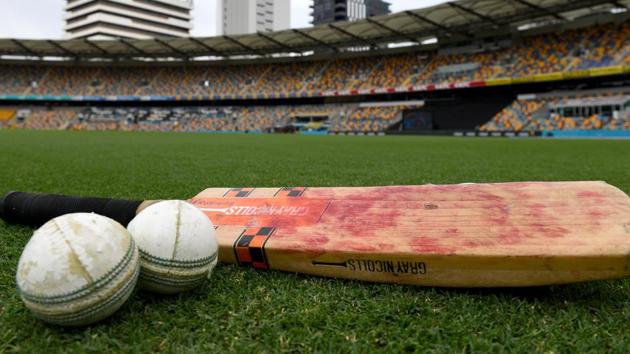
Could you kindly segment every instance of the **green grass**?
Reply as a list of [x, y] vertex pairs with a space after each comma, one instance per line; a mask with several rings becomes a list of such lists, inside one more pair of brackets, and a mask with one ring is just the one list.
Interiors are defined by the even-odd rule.
[[[83, 351], [88, 352], [150, 351], [177, 352], [334, 352], [416, 352], [423, 351], [446, 352], [630, 352], [630, 280], [622, 280], [515, 290], [456, 290], [373, 284], [242, 268], [225, 265], [217, 267], [210, 283], [190, 293], [167, 297], [137, 291], [126, 305], [112, 317], [91, 327], [70, 330], [44, 325], [29, 314], [16, 294], [14, 277], [18, 258], [33, 230], [0, 222], [0, 351], [41, 352]], [[0, 131], [0, 193], [19, 190], [146, 199], [190, 197], [208, 186], [341, 186], [541, 180], [604, 180], [630, 193], [630, 141], [530, 140], [397, 137], [330, 137], [58, 132]]]

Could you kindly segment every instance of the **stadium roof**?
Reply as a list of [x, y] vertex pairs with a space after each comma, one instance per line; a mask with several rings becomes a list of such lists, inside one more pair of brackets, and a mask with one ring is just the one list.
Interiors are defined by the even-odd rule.
[[87, 60], [101, 58], [137, 60], [187, 60], [196, 58], [223, 57], [302, 55], [315, 50], [324, 49], [339, 52], [358, 47], [375, 48], [398, 42], [421, 43], [429, 38], [470, 39], [481, 33], [507, 33], [525, 25], [536, 23], [548, 23], [569, 21], [594, 13], [626, 11], [630, 8], [630, 0], [458, 0], [432, 7], [408, 11], [351, 22], [342, 22], [308, 28], [294, 29], [268, 33], [200, 38], [159, 38], [144, 40], [121, 39], [113, 40], [90, 40], [86, 39], [64, 40], [34, 40], [0, 39], [0, 57], [14, 56], [36, 58], [55, 57]]

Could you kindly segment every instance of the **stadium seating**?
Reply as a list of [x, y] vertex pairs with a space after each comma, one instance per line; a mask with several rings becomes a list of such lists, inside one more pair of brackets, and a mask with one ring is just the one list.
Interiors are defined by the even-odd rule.
[[77, 109], [67, 108], [56, 109], [34, 109], [22, 120], [17, 123], [16, 127], [19, 128], [41, 130], [55, 130], [66, 129], [70, 127], [71, 123], [77, 116]]
[[16, 113], [17, 112], [13, 109], [0, 109], [0, 122], [7, 122], [12, 119], [13, 119]]
[[341, 119], [331, 126], [330, 131], [338, 133], [355, 132], [370, 133], [383, 132], [396, 123], [400, 122], [401, 118], [400, 114], [404, 109], [412, 107], [401, 105], [394, 106], [381, 106], [359, 107], [352, 111], [347, 119]]
[[0, 109], [0, 128], [4, 128], [9, 127], [11, 122], [14, 118], [17, 112], [13, 109]]
[[482, 131], [520, 131], [529, 129], [540, 130], [539, 121], [534, 119], [533, 114], [544, 108], [545, 104], [545, 100], [517, 100], [497, 114], [492, 120], [484, 125], [479, 129]]
[[24, 95], [29, 93], [31, 89], [37, 86], [39, 81], [43, 78], [50, 69], [46, 66], [24, 65], [0, 65], [0, 94]]
[[142, 94], [142, 89], [152, 85], [157, 87], [157, 83], [153, 80], [157, 80], [160, 69], [148, 68], [141, 69], [130, 67], [109, 67], [94, 71], [91, 79], [90, 86], [88, 90], [88, 95], [93, 96], [138, 96]]
[[146, 108], [130, 107], [108, 108], [101, 107], [79, 108], [58, 107], [47, 109], [34, 109], [19, 123], [18, 128], [47, 130], [102, 130], [147, 131], [210, 132], [226, 132], [269, 133], [289, 127], [312, 129], [315, 125], [319, 128], [330, 125], [333, 132], [354, 132], [371, 133], [382, 132], [392, 125], [400, 121], [400, 111], [411, 107], [401, 105], [386, 107], [359, 107], [355, 105], [333, 104], [323, 105], [279, 106], [221, 107], [192, 107]]
[[[322, 60], [237, 64], [143, 65], [125, 66], [121, 64], [103, 65], [0, 65], [0, 95], [79, 96], [106, 98], [113, 96], [133, 96], [136, 100], [146, 96], [171, 96], [183, 101], [196, 97], [213, 100], [279, 97], [283, 98], [313, 96], [324, 92], [330, 95], [359, 91], [376, 91], [420, 85], [435, 85], [532, 76], [552, 73], [578, 71], [620, 65], [630, 65], [630, 21], [524, 37], [511, 43], [495, 43], [423, 52], [410, 52], [392, 55], [360, 56]], [[360, 107], [355, 104], [333, 105], [327, 104], [316, 106], [269, 106], [184, 109], [69, 109], [35, 110], [24, 119], [15, 119], [17, 127], [36, 129], [75, 129], [268, 132], [290, 125], [298, 115], [307, 116], [318, 111], [329, 118], [326, 124], [334, 132], [382, 132], [398, 122], [399, 114], [406, 107]], [[517, 100], [479, 129], [486, 131], [518, 131], [566, 129], [628, 129], [628, 115], [613, 118], [599, 112], [569, 116], [551, 111], [550, 106], [561, 104], [566, 97], [546, 97], [533, 100]], [[0, 111], [0, 126], [7, 126], [7, 120]], [[598, 100], [596, 97], [581, 97], [581, 101]], [[322, 126], [317, 122], [301, 122], [312, 126]]]
[[[540, 131], [563, 130], [617, 130], [630, 128], [630, 95], [623, 93], [605, 92], [603, 93], [575, 93], [571, 95], [558, 96], [548, 95], [544, 97], [529, 99], [519, 99], [515, 101], [496, 115], [492, 120], [480, 127], [481, 131], [491, 132], [496, 131]], [[605, 113], [603, 108], [611, 105], [611, 99], [621, 108], [615, 115], [612, 108]], [[570, 109], [562, 110], [562, 107], [571, 107], [572, 105], [583, 109]]]
[[301, 62], [219, 65], [157, 66], [58, 66], [0, 65], [0, 94], [21, 95], [144, 96], [208, 96], [212, 98], [285, 97], [316, 95], [320, 92], [386, 89], [414, 85], [468, 82], [510, 77], [514, 78], [559, 72], [569, 72], [630, 63], [630, 21], [619, 24], [605, 24], [555, 33], [526, 37], [509, 45], [504, 43], [482, 48], [468, 47], [457, 50], [362, 57]]
[[26, 92], [29, 95], [50, 95], [54, 96], [89, 95], [99, 70], [88, 67], [70, 67], [60, 66], [58, 67], [50, 68], [41, 79]]

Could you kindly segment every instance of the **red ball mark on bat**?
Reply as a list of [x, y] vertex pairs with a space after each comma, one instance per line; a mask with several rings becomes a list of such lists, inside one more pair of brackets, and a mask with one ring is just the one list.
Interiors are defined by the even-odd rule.
[[475, 248], [479, 246], [479, 243], [474, 241], [464, 241], [463, 244], [464, 247], [469, 248]]
[[[489, 214], [479, 221], [483, 224], [488, 223], [488, 226], [498, 226], [505, 227], [510, 225], [510, 208], [503, 197], [484, 190], [484, 186], [478, 185], [449, 185], [445, 186], [431, 186], [434, 200], [444, 200], [443, 195], [448, 194], [457, 196], [455, 200], [460, 201], [453, 204], [455, 208], [463, 209], [470, 208], [470, 202], [480, 205]], [[418, 252], [444, 254], [453, 254], [458, 248], [444, 243], [450, 240], [452, 243], [454, 236], [464, 238], [466, 235], [457, 228], [452, 227], [442, 231], [440, 237], [423, 237], [415, 239], [411, 243], [411, 248]], [[460, 241], [463, 248], [490, 247], [501, 241], [494, 239], [471, 239]], [[517, 243], [521, 241], [523, 237], [520, 233], [513, 233], [506, 241]]]
[[504, 245], [513, 245], [521, 243], [523, 241], [524, 237], [520, 232], [520, 231], [514, 228], [509, 232], [507, 232], [500, 234], [499, 239], [500, 243]]
[[382, 250], [382, 249], [377, 246], [379, 245], [374, 244], [358, 242], [354, 242], [350, 241], [351, 242], [344, 242], [343, 248], [348, 250], [360, 252], [374, 252]]
[[496, 196], [484, 193], [479, 196], [481, 200], [490, 201], [490, 205], [483, 205], [482, 208], [489, 212], [488, 220], [493, 224], [497, 226], [505, 226], [509, 223], [510, 211], [510, 207], [505, 203], [504, 199]]
[[330, 241], [329, 237], [322, 235], [314, 235], [310, 236], [311, 235], [304, 237], [300, 238], [306, 243], [320, 246], [326, 244]]
[[577, 196], [580, 198], [603, 198], [605, 197], [601, 194], [597, 192], [591, 191], [582, 191], [577, 194]]
[[590, 216], [594, 219], [598, 219], [600, 218], [608, 215], [607, 213], [600, 210], [594, 209], [593, 209], [589, 211], [589, 216]]
[[457, 248], [452, 246], [447, 246], [442, 244], [439, 239], [430, 237], [418, 237], [413, 239], [410, 243], [410, 247], [415, 251], [420, 253], [441, 254], [452, 254], [456, 252]]
[[[341, 234], [358, 237], [365, 237], [378, 235], [385, 238], [389, 231], [395, 232], [396, 227], [399, 225], [399, 218], [401, 214], [401, 210], [394, 208], [386, 208], [378, 207], [377, 204], [383, 201], [379, 199], [365, 199], [358, 203], [345, 204], [343, 200], [337, 201], [333, 201], [326, 211], [322, 219], [323, 222], [338, 229]], [[356, 194], [343, 199], [350, 200], [357, 200], [361, 197], [366, 197], [362, 194]]]
[[494, 201], [502, 204], [505, 201], [503, 197], [496, 195], [488, 193], [479, 193], [475, 195], [475, 197], [481, 199], [479, 200], [488, 201]]
[[273, 247], [286, 253], [307, 253], [318, 256], [326, 253], [326, 248], [329, 248], [331, 240], [328, 236], [316, 232], [303, 234], [296, 238], [296, 230], [291, 228], [287, 228], [285, 229], [278, 229], [272, 236], [269, 241], [274, 243]]
[[528, 207], [532, 209], [538, 210], [546, 208], [546, 205], [541, 203], [532, 203], [534, 204], [530, 204]]
[[464, 247], [468, 248], [487, 247], [491, 247], [497, 245], [496, 241], [488, 240], [484, 240], [478, 239], [480, 240], [471, 241], [473, 240], [468, 240], [463, 242]]
[[505, 207], [499, 207], [495, 208], [495, 209], [499, 210], [499, 214], [493, 216], [489, 219], [494, 225], [499, 226], [505, 226], [509, 224], [509, 219], [510, 215], [509, 212], [509, 208]]
[[534, 218], [534, 219], [539, 221], [542, 220], [555, 220], [557, 219], [550, 214], [549, 214], [546, 209], [547, 209], [546, 205], [538, 203], [539, 204], [534, 204], [529, 207], [528, 209], [530, 217]]
[[606, 197], [600, 193], [592, 191], [582, 191], [577, 194], [577, 198], [584, 200], [589, 200], [596, 203], [597, 204], [603, 204]]
[[531, 224], [535, 231], [544, 237], [549, 238], [560, 238], [565, 236], [570, 232], [566, 228], [558, 226], [551, 226], [538, 223]]
[[377, 249], [381, 251], [391, 251], [396, 249], [397, 248], [395, 245], [387, 243], [378, 243], [377, 245]]
[[[319, 246], [324, 245], [330, 242], [330, 237], [326, 231], [315, 230], [311, 228], [300, 228], [293, 226], [285, 226], [287, 227], [278, 228], [272, 236], [274, 240], [284, 240]], [[297, 234], [300, 237], [296, 237]]]

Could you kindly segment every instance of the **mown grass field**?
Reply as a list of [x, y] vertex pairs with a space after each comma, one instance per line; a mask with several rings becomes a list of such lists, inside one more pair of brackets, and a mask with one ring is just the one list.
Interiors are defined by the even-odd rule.
[[[265, 272], [224, 265], [217, 266], [210, 283], [192, 292], [170, 297], [137, 292], [121, 310], [104, 322], [85, 328], [71, 330], [44, 325], [29, 314], [16, 293], [14, 277], [18, 258], [33, 230], [0, 222], [0, 352], [127, 352], [131, 351], [190, 352], [388, 352], [630, 352], [630, 280], [512, 290], [456, 290], [372, 284], [275, 272]], [[19, 190], [144, 199], [179, 199], [189, 197], [209, 186], [345, 186], [540, 180], [604, 180], [630, 193], [630, 141], [530, 140], [393, 137], [326, 137], [215, 135], [142, 133], [0, 131], [0, 193]]]

